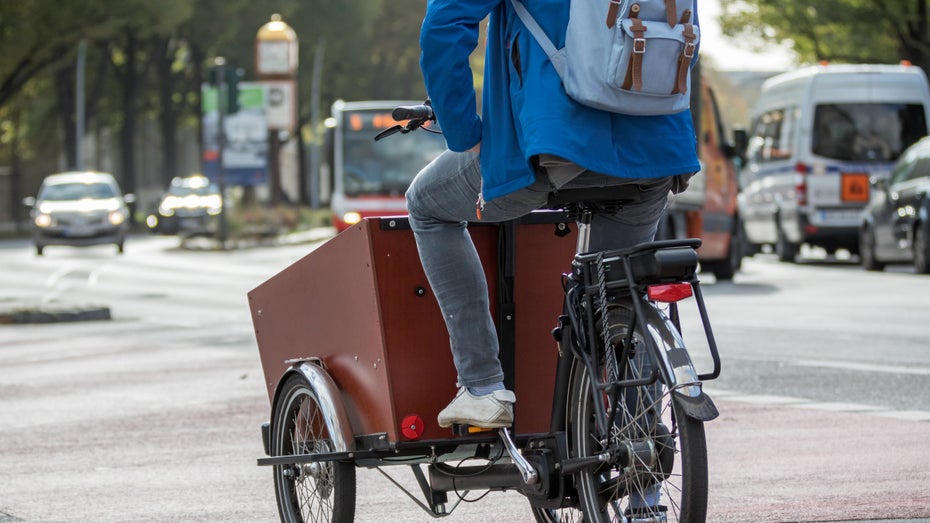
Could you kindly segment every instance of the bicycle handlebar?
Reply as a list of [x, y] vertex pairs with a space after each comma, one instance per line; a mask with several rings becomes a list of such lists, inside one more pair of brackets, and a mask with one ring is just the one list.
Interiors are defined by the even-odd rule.
[[419, 104], [421, 105], [401, 106], [395, 108], [392, 113], [392, 118], [396, 121], [410, 120], [411, 119], [436, 120], [431, 106], [427, 104]]
[[383, 131], [374, 137], [375, 142], [376, 141], [399, 132], [403, 134], [420, 129], [438, 134], [442, 132], [423, 126], [430, 122], [435, 122], [436, 118], [428, 99], [422, 104], [406, 106], [398, 106], [392, 112], [392, 118], [397, 121], [406, 123], [396, 125]]

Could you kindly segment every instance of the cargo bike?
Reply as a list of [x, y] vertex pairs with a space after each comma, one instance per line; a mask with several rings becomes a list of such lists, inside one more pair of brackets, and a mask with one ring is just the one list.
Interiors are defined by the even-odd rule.
[[[456, 378], [443, 319], [419, 263], [414, 238], [405, 217], [368, 218], [341, 233], [251, 291], [248, 297], [271, 406], [270, 421], [261, 426], [265, 455], [257, 463], [271, 468], [281, 522], [352, 521], [355, 514], [356, 468], [409, 468], [420, 490], [416, 493], [384, 474], [433, 518], [450, 514], [468, 492], [510, 490], [524, 494], [537, 522], [692, 522], [705, 520], [707, 504], [707, 458], [704, 423], [717, 417], [716, 407], [701, 384], [720, 375], [720, 361], [697, 276], [697, 239], [660, 241], [618, 251], [587, 252], [589, 225], [599, 212], [614, 212], [622, 202], [607, 189], [561, 191], [550, 196], [549, 211], [537, 212], [517, 221], [491, 225], [474, 224], [468, 228], [484, 265], [498, 328], [506, 386], [517, 394], [513, 427], [491, 431], [470, 427], [439, 428], [435, 417], [455, 393]], [[713, 365], [708, 373], [698, 373], [682, 338], [678, 302], [692, 299]], [[430, 117], [418, 106], [395, 112], [401, 132], [413, 131]]]

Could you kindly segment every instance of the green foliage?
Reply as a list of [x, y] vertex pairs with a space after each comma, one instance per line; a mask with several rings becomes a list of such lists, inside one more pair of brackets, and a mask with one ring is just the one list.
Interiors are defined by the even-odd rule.
[[813, 2], [806, 0], [720, 0], [723, 11], [720, 21], [724, 34], [760, 50], [773, 43], [788, 41], [802, 62], [817, 62], [822, 60], [850, 63], [895, 63], [906, 59], [930, 73], [930, 32], [928, 28], [928, 4], [926, 0], [820, 0]]

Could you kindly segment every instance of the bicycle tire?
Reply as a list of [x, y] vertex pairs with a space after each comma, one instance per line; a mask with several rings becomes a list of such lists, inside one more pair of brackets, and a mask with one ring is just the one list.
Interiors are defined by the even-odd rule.
[[577, 509], [573, 508], [551, 509], [532, 507], [532, 513], [537, 523], [584, 523], [583, 514]]
[[[576, 358], [573, 364], [568, 403], [569, 439], [572, 457], [581, 458], [600, 455], [623, 449], [635, 449], [624, 458], [618, 458], [615, 452], [606, 463], [585, 469], [574, 475], [580, 505], [587, 523], [627, 522], [625, 514], [634, 508], [644, 507], [639, 521], [702, 522], [706, 519], [707, 497], [707, 452], [703, 422], [684, 415], [679, 404], [660, 379], [651, 385], [623, 387], [619, 395], [616, 420], [611, 426], [610, 435], [598, 434], [593, 401], [602, 401], [610, 414], [614, 402], [611, 396], [602, 392], [592, 394], [591, 375], [582, 360]], [[642, 333], [637, 325], [632, 338], [633, 354], [617, 364], [618, 369], [622, 365], [626, 379], [650, 375], [651, 366]], [[614, 306], [608, 310], [608, 328], [612, 352], [621, 356], [632, 314], [626, 307]], [[600, 358], [596, 368], [606, 369], [606, 351], [599, 350]], [[659, 518], [660, 506], [666, 506], [666, 521]]]
[[[301, 464], [273, 466], [273, 472], [277, 506], [282, 523], [339, 522], [350, 522], [354, 519], [356, 498], [356, 472], [353, 462], [320, 461]], [[272, 423], [272, 456], [297, 455], [333, 452], [334, 447], [332, 439], [324, 422], [316, 393], [301, 375], [295, 374], [286, 380], [276, 401]]]

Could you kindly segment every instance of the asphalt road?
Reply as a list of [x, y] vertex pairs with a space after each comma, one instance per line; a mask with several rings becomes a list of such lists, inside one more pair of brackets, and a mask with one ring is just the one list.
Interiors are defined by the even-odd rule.
[[[269, 522], [278, 520], [270, 471], [254, 465], [262, 453], [259, 425], [267, 419], [269, 408], [245, 293], [314, 248], [314, 244], [266, 246], [226, 251], [180, 249], [172, 238], [133, 237], [121, 257], [107, 247], [83, 249], [51, 248], [39, 259], [25, 242], [0, 242], [0, 308], [22, 303], [106, 305], [113, 315], [110, 320], [34, 325], [0, 325], [0, 522]], [[722, 378], [707, 385], [721, 410], [721, 417], [707, 425], [711, 465], [710, 522], [747, 522], [890, 520], [922, 521], [930, 516], [930, 357], [925, 336], [930, 307], [930, 278], [901, 267], [886, 273], [867, 273], [848, 261], [814, 260], [791, 266], [764, 255], [749, 260], [733, 283], [717, 283], [708, 275], [704, 288], [724, 366]], [[360, 470], [357, 521], [433, 521], [376, 471]], [[517, 493], [492, 493], [478, 503], [463, 503], [445, 521], [531, 522], [526, 501]], [[699, 350], [697, 325], [688, 324], [685, 335], [699, 364], [709, 363]], [[415, 489], [411, 477], [398, 467], [390, 472]]]

